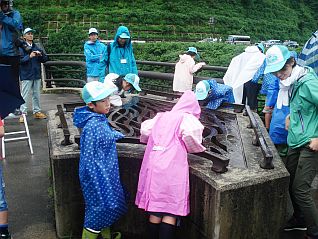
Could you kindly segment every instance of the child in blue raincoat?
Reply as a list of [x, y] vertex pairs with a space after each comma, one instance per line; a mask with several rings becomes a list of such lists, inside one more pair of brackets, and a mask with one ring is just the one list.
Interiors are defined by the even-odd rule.
[[[100, 233], [104, 239], [111, 239], [110, 226], [119, 219], [119, 217], [126, 213], [127, 209], [124, 192], [119, 175], [118, 159], [115, 142], [119, 139], [124, 138], [123, 134], [112, 129], [109, 124], [106, 115], [109, 111], [110, 107], [110, 102], [109, 97], [117, 88], [108, 88], [101, 82], [94, 81], [86, 84], [82, 91], [82, 97], [87, 106], [76, 109], [74, 113], [74, 125], [82, 130], [80, 145], [81, 150], [79, 168], [79, 177], [85, 203], [85, 218], [82, 239], [96, 239]], [[111, 238], [120, 239], [120, 233], [116, 236]]]
[[227, 85], [217, 83], [215, 80], [211, 79], [209, 80], [204, 80], [199, 82], [196, 86], [195, 93], [198, 100], [206, 100], [206, 108], [215, 110], [216, 109], [220, 107], [224, 102], [231, 103], [235, 103], [232, 87], [231, 87]]

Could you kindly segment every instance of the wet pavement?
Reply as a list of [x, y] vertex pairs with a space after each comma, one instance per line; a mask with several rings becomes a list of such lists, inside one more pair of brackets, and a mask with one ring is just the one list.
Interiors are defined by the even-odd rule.
[[[15, 239], [56, 239], [54, 219], [54, 214], [52, 190], [50, 186], [50, 171], [46, 120], [39, 120], [33, 119], [32, 115], [28, 115], [28, 122], [34, 151], [34, 155], [31, 155], [26, 141], [14, 142], [6, 143], [6, 157], [2, 162], [6, 186], [6, 196], [9, 208], [9, 227]], [[56, 109], [56, 105], [65, 102], [73, 102], [79, 99], [79, 96], [74, 94], [41, 94], [41, 100], [42, 108], [44, 112], [52, 109]], [[281, 239], [304, 239], [304, 232], [290, 232], [288, 233], [281, 233]], [[6, 121], [6, 129], [8, 132], [19, 128], [23, 129], [22, 124], [18, 124], [18, 119], [11, 119]]]

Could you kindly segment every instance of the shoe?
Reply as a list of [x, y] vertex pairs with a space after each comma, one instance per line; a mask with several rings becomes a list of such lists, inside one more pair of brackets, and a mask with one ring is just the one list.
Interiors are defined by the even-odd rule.
[[37, 112], [33, 114], [33, 117], [36, 119], [45, 119], [48, 117], [46, 115], [41, 112]]
[[307, 227], [304, 221], [302, 220], [297, 220], [294, 216], [285, 224], [287, 225], [285, 225], [283, 230], [286, 231], [292, 231], [296, 230], [301, 231], [306, 231], [307, 229]]
[[11, 233], [6, 233], [8, 234], [0, 234], [0, 239], [12, 239], [11, 235], [9, 234]]
[[24, 119], [22, 115], [19, 117], [19, 123], [24, 123]]

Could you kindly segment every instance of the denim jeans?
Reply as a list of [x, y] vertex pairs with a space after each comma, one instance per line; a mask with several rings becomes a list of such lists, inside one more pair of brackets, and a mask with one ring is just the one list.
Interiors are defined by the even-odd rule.
[[32, 100], [33, 114], [41, 111], [40, 106], [40, 96], [41, 80], [39, 79], [35, 80], [26, 80], [22, 81], [21, 92], [23, 98], [25, 102], [23, 105], [21, 105], [20, 109], [23, 114], [26, 114], [27, 112], [27, 106], [29, 103], [30, 94], [32, 94]]
[[0, 212], [5, 211], [9, 210], [8, 209], [7, 204], [5, 198], [5, 190], [2, 172], [2, 166], [0, 166]]

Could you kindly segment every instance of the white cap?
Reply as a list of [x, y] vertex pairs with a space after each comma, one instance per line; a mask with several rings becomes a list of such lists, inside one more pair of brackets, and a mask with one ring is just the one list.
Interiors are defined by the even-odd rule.
[[103, 83], [96, 81], [91, 81], [93, 82], [89, 82], [83, 87], [82, 92], [82, 98], [86, 104], [87, 103], [94, 101], [98, 101], [103, 99], [107, 97], [117, 90], [115, 89], [117, 88], [110, 88], [106, 87]]
[[98, 34], [98, 30], [95, 28], [90, 28], [88, 34], [89, 35], [93, 33], [94, 33]]
[[35, 30], [32, 29], [28, 27], [29, 28], [27, 28], [23, 31], [23, 35], [27, 34], [29, 32], [33, 32], [34, 34]]
[[210, 85], [207, 80], [203, 80], [198, 83], [197, 83], [195, 91], [196, 98], [199, 100], [204, 100], [208, 96], [210, 89]]
[[120, 76], [118, 74], [114, 73], [111, 73], [107, 74], [104, 80], [105, 81], [103, 82], [112, 81], [118, 78]]

